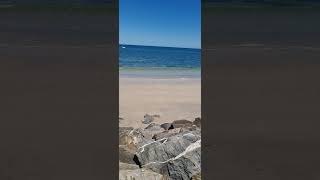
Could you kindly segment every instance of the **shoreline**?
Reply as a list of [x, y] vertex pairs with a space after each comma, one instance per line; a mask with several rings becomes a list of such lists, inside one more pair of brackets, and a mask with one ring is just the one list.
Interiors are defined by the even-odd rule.
[[176, 120], [186, 119], [187, 120], [193, 120], [198, 117], [201, 117], [201, 80], [200, 71], [196, 72], [200, 76], [195, 76], [194, 72], [190, 74], [183, 72], [175, 71], [170, 74], [170, 73], [162, 71], [150, 71], [146, 70], [129, 72], [121, 70], [119, 72], [119, 115], [122, 120], [119, 120], [119, 127], [130, 127], [139, 128], [144, 127], [147, 125], [142, 123], [145, 114], [154, 115], [159, 115], [161, 118], [155, 118], [154, 122], [159, 124]]
[[130, 68], [126, 67], [124, 68], [120, 68], [119, 71], [119, 78], [135, 78], [156, 79], [164, 79], [162, 80], [169, 79], [201, 79], [201, 69], [199, 68], [150, 68], [148, 67], [144, 68], [128, 67]]

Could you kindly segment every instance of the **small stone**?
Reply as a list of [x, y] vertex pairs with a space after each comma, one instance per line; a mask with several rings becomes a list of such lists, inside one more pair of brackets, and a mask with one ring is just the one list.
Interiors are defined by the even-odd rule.
[[193, 120], [193, 124], [200, 128], [201, 128], [201, 119], [199, 116], [198, 118], [195, 118], [194, 122]]
[[174, 129], [173, 125], [170, 123], [165, 123], [160, 125], [163, 129], [167, 130]]
[[149, 124], [154, 121], [154, 117], [148, 114], [144, 115], [144, 121], [143, 119], [142, 123], [147, 124]]

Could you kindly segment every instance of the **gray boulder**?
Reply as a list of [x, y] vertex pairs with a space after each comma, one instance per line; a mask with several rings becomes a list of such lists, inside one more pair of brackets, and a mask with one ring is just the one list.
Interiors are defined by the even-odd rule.
[[163, 131], [163, 127], [162, 129], [161, 125], [154, 123], [152, 123], [148, 125], [145, 129], [151, 131]]
[[167, 138], [175, 135], [179, 133], [180, 133], [180, 128], [175, 128], [177, 129], [172, 129], [161, 132], [153, 135], [152, 139], [157, 140], [164, 138]]
[[158, 141], [151, 142], [140, 147], [135, 155], [135, 161], [140, 167], [149, 169], [160, 174], [162, 174], [169, 177], [169, 179], [179, 179], [177, 180], [189, 179], [193, 176], [200, 173], [201, 169], [200, 167], [201, 161], [201, 137], [199, 132], [195, 131], [180, 133], [174, 136], [157, 140]]
[[194, 124], [190, 121], [186, 120], [176, 120], [172, 122], [173, 128], [179, 128], [188, 126], [192, 126]]
[[155, 123], [152, 123], [149, 125], [144, 129], [140, 129], [140, 131], [143, 135], [146, 138], [151, 140], [155, 134], [157, 134], [163, 132], [164, 130], [160, 125]]
[[201, 173], [198, 174], [193, 176], [192, 176], [191, 180], [201, 180]]
[[146, 136], [144, 130], [140, 129], [126, 128], [120, 128], [119, 131], [119, 145], [125, 146], [126, 148], [131, 150], [135, 150], [139, 147], [152, 141], [152, 139], [150, 138], [144, 137]]
[[185, 126], [179, 129], [181, 130], [179, 131], [180, 133], [192, 131], [200, 131], [200, 128], [198, 128], [194, 125], [190, 126]]

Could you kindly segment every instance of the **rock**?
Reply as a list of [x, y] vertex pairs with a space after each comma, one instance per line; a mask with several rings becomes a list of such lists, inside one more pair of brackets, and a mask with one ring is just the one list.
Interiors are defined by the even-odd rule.
[[173, 127], [175, 128], [179, 128], [188, 126], [192, 126], [194, 124], [190, 121], [186, 120], [174, 120], [176, 121], [172, 122]]
[[193, 124], [200, 128], [201, 128], [201, 119], [199, 116], [198, 118], [195, 118], [194, 122], [193, 120]]
[[122, 162], [130, 164], [134, 164], [136, 165], [135, 161], [133, 160], [135, 151], [131, 150], [126, 148], [126, 146], [119, 146], [119, 161]]
[[152, 123], [149, 125], [144, 129], [140, 129], [140, 131], [144, 136], [144, 137], [148, 139], [152, 139], [152, 137], [156, 134], [163, 132], [164, 130], [160, 125], [155, 123]]
[[136, 150], [136, 149], [144, 144], [149, 143], [151, 140], [151, 138], [146, 138], [144, 133], [143, 130], [139, 129], [135, 129], [126, 127], [127, 128], [121, 127], [119, 130], [119, 145], [122, 145], [127, 147], [125, 148], [132, 150]]
[[167, 130], [172, 129], [174, 129], [173, 125], [171, 124], [173, 123], [165, 123], [160, 125], [163, 129]]
[[160, 118], [160, 115], [151, 115], [148, 114], [144, 115], [144, 121], [143, 119], [142, 123], [147, 124], [148, 124], [154, 121], [155, 118]]
[[137, 166], [124, 163], [119, 162], [119, 180], [165, 180], [163, 175], [162, 175], [146, 169], [141, 169]]
[[148, 124], [154, 121], [154, 117], [148, 114], [144, 115], [144, 121], [143, 119], [142, 123], [147, 124]]
[[131, 127], [119, 127], [119, 145], [123, 145], [130, 144], [128, 137], [128, 135], [132, 130], [133, 132], [133, 128]]
[[133, 127], [119, 127], [119, 134], [123, 133], [124, 132], [130, 131], [134, 129]]
[[197, 125], [193, 125], [191, 126], [185, 126], [181, 128], [180, 129], [180, 133], [192, 131], [199, 130], [201, 130], [195, 126]]
[[177, 129], [172, 129], [161, 132], [153, 135], [152, 139], [157, 140], [164, 138], [167, 138], [175, 135], [179, 133], [180, 133], [180, 128], [175, 128]]
[[201, 163], [201, 139], [200, 132], [196, 131], [190, 131], [192, 132], [180, 133], [170, 137], [161, 139], [156, 141], [145, 144], [139, 148], [135, 156], [135, 162], [143, 168], [151, 169], [153, 171], [164, 175], [169, 177], [169, 179], [189, 179], [193, 176], [199, 174], [201, 171], [200, 165]]
[[193, 176], [192, 176], [191, 180], [201, 180], [201, 173], [198, 174]]
[[148, 125], [145, 129], [151, 131], [162, 131], [163, 130], [161, 126], [160, 125], [155, 123], [152, 123]]

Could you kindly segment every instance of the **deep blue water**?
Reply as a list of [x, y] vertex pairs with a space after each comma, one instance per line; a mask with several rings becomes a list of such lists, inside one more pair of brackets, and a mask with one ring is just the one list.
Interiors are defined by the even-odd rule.
[[200, 69], [201, 65], [201, 50], [199, 49], [180, 48], [162, 47], [141, 46], [131, 45], [120, 45], [120, 58], [119, 63], [120, 69], [144, 69], [148, 70], [152, 69], [156, 70], [157, 69], [167, 69], [165, 70], [174, 69], [180, 69], [184, 70], [189, 69]]

